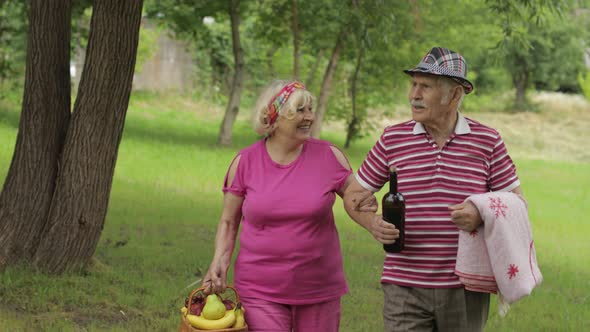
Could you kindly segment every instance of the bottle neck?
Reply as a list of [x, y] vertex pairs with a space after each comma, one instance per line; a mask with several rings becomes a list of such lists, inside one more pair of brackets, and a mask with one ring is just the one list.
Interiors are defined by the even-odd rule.
[[394, 194], [397, 193], [397, 173], [395, 172], [390, 172], [389, 179], [389, 189], [390, 193]]

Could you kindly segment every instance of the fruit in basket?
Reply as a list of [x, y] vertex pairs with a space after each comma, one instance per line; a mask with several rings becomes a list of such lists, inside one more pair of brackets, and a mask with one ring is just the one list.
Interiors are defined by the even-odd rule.
[[236, 320], [232, 327], [235, 328], [241, 328], [245, 326], [244, 309], [241, 303], [242, 302], [238, 302], [234, 311], [235, 311]]
[[208, 320], [217, 320], [223, 318], [226, 313], [226, 308], [219, 295], [215, 294], [211, 294], [207, 296], [205, 306], [203, 307], [202, 314], [203, 317]]
[[222, 301], [225, 306], [225, 309], [228, 310], [234, 309], [235, 306], [234, 302], [230, 299], [225, 299]]
[[[199, 316], [189, 314], [185, 317], [192, 326], [198, 329], [207, 330], [211, 330], [224, 329], [233, 326], [236, 321], [236, 312], [233, 310], [227, 310], [221, 318], [212, 320], [205, 318], [203, 315]], [[183, 311], [186, 312], [186, 309]]]
[[203, 313], [202, 312], [204, 305], [203, 303], [192, 303], [191, 306], [190, 313], [195, 315], [199, 316]]
[[[190, 306], [190, 314], [199, 315], [201, 315], [202, 310], [205, 304], [205, 300], [203, 296], [204, 295], [198, 294], [192, 298]], [[185, 307], [189, 308], [189, 297], [186, 297], [185, 302]]]

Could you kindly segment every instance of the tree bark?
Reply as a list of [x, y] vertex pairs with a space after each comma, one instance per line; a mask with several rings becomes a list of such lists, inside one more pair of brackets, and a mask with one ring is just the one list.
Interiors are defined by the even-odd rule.
[[47, 219], [55, 186], [55, 179], [58, 172], [58, 159], [63, 146], [70, 116], [71, 97], [69, 67], [70, 58], [71, 10], [71, 1], [61, 1], [31, 0], [30, 4], [26, 67], [23, 101], [18, 133], [13, 157], [0, 198], [0, 270], [9, 264], [32, 259], [37, 243]]
[[238, 113], [243, 85], [244, 67], [244, 55], [240, 40], [239, 28], [240, 24], [240, 14], [239, 12], [240, 0], [230, 0], [229, 12], [231, 21], [232, 41], [235, 67], [229, 101], [223, 118], [218, 139], [218, 144], [226, 146], [230, 145], [232, 141], [232, 129]]
[[338, 36], [329, 62], [324, 75], [319, 97], [316, 115], [312, 129], [311, 136], [315, 138], [319, 138], [321, 131], [322, 124], [328, 101], [332, 84], [332, 82], [336, 69], [338, 63], [338, 59], [343, 47], [346, 31], [343, 27]]
[[142, 9], [142, 0], [95, 0], [94, 5], [86, 58], [72, 118], [65, 141], [51, 207], [45, 228], [33, 261], [34, 265], [42, 270], [52, 273], [77, 270], [86, 266], [93, 255], [104, 225], [118, 150], [122, 135], [131, 89], [138, 43]]
[[417, 0], [412, 0], [410, 1], [411, 7], [411, 11], [412, 15], [414, 18], [414, 28], [416, 32], [421, 33], [423, 32], [423, 25], [422, 21], [420, 5]]
[[512, 72], [512, 79], [515, 90], [515, 99], [514, 104], [515, 112], [524, 111], [527, 109], [526, 91], [529, 83], [529, 72], [526, 60], [521, 58], [517, 58], [515, 68], [519, 69]]
[[360, 49], [358, 54], [354, 72], [351, 78], [351, 87], [350, 91], [351, 95], [351, 104], [352, 109], [351, 116], [350, 120], [348, 124], [347, 133], [344, 149], [348, 149], [353, 138], [357, 135], [358, 131], [358, 127], [359, 121], [357, 113], [356, 94], [357, 96], [357, 83], [360, 70], [365, 50], [363, 42], [361, 44]]
[[293, 76], [295, 80], [299, 80], [299, 38], [298, 19], [297, 4], [297, 0], [292, 0], [292, 19], [293, 41], [293, 58], [294, 56], [293, 65]]
[[304, 83], [309, 87], [313, 86], [313, 84], [317, 75], [317, 72], [319, 68], [319, 66], [323, 58], [325, 51], [324, 49], [320, 49], [317, 55], [310, 71], [309, 72], [307, 80]]
[[274, 67], [274, 64], [273, 57], [276, 52], [279, 48], [280, 47], [274, 46], [273, 46], [267, 50], [266, 55], [266, 60], [268, 72], [269, 76], [273, 78], [276, 76], [276, 71]]

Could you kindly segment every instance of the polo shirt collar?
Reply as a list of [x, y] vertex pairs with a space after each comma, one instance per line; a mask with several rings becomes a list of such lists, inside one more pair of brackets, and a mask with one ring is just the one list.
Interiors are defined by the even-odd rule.
[[[454, 132], [457, 135], [467, 134], [471, 133], [470, 127], [467, 121], [463, 115], [459, 112], [458, 113], [458, 119], [455, 127]], [[425, 134], [426, 130], [422, 123], [416, 122], [413, 129], [413, 133], [414, 135]]]

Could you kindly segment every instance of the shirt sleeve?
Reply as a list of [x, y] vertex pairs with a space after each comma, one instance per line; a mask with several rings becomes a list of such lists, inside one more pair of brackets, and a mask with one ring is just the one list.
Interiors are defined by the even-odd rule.
[[498, 134], [497, 140], [493, 149], [490, 162], [490, 169], [487, 182], [491, 191], [510, 191], [519, 186], [520, 182], [516, 172], [516, 167], [508, 153], [507, 149], [500, 135]]
[[388, 180], [389, 170], [387, 159], [387, 152], [384, 144], [385, 140], [384, 133], [383, 133], [370, 151], [358, 170], [355, 176], [360, 185], [364, 187], [364, 188], [373, 192], [378, 192]]
[[[348, 169], [344, 167], [336, 157], [330, 149], [330, 154], [334, 157], [332, 158], [335, 163], [335, 170], [333, 174], [334, 182], [334, 191], [337, 192], [341, 190], [349, 176], [352, 172], [352, 168], [349, 161], [345, 154], [341, 151], [349, 167]], [[332, 144], [332, 146], [340, 150], [339, 148]]]
[[[225, 176], [222, 190], [225, 194], [229, 192], [238, 196], [245, 196], [246, 192], [246, 187], [244, 181], [244, 168], [246, 167], [247, 161], [244, 154], [239, 153], [232, 161]], [[238, 157], [240, 157], [239, 163], [232, 183], [228, 184], [229, 171], [231, 167]]]

